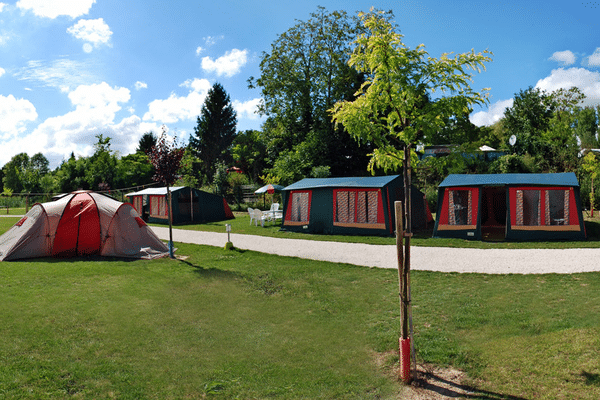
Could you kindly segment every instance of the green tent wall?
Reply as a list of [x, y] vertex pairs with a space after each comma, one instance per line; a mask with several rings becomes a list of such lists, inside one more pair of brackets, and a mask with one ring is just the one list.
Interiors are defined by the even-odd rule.
[[[208, 222], [225, 220], [234, 218], [232, 211], [226, 201], [223, 197], [185, 186], [183, 187], [174, 187], [170, 188], [172, 198], [173, 222], [175, 224], [198, 222]], [[167, 194], [166, 187], [144, 189], [146, 190], [127, 194], [129, 201], [143, 218], [148, 222], [153, 223], [168, 223], [167, 205]]]
[[433, 237], [446, 237], [479, 240], [513, 240], [517, 241], [554, 240], [583, 240], [586, 236], [580, 197], [579, 184], [574, 173], [551, 173], [547, 174], [470, 174], [466, 175], [450, 174], [438, 187], [438, 207]]
[[[354, 235], [393, 235], [395, 227], [394, 201], [403, 201], [403, 182], [399, 175], [392, 176], [329, 178], [307, 178], [286, 187], [282, 190], [283, 210], [282, 230], [312, 233]], [[412, 195], [412, 221], [414, 229], [425, 227], [430, 217], [422, 192], [413, 186], [411, 191]]]

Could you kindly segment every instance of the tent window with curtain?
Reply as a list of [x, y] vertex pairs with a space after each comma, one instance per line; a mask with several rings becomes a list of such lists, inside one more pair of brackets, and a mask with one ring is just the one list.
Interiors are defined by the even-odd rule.
[[449, 190], [449, 217], [448, 219], [449, 225], [472, 225], [472, 194], [470, 190]]
[[134, 197], [132, 203], [133, 201], [133, 206], [138, 213], [138, 214], [142, 215], [143, 213], [143, 207], [142, 205], [143, 201], [141, 196], [137, 196], [139, 197]]
[[539, 226], [541, 220], [540, 216], [541, 212], [541, 203], [540, 190], [516, 190], [516, 225], [521, 226]]
[[164, 196], [150, 196], [149, 200], [150, 202], [150, 216], [167, 216], [166, 197]]
[[292, 192], [290, 197], [291, 199], [291, 205], [288, 218], [286, 218], [286, 222], [289, 222], [297, 224], [306, 224], [309, 222], [310, 210], [310, 192]]
[[376, 229], [384, 229], [385, 227], [381, 217], [380, 207], [381, 203], [380, 199], [379, 190], [334, 190], [334, 225], [339, 226], [357, 226]]
[[569, 190], [546, 190], [546, 202], [547, 206], [545, 215], [546, 225], [569, 225]]

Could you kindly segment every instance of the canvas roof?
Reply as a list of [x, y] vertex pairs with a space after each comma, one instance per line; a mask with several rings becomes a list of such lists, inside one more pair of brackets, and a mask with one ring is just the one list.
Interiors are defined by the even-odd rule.
[[440, 183], [439, 187], [474, 186], [494, 186], [517, 185], [563, 186], [579, 186], [575, 173], [569, 172], [567, 173], [558, 173], [536, 174], [521, 173], [501, 174], [451, 174], [445, 180]]
[[373, 188], [379, 188], [383, 187], [395, 179], [399, 177], [399, 175], [393, 175], [392, 176], [360, 177], [323, 178], [306, 178], [291, 185], [287, 186], [284, 190], [297, 190], [313, 188], [320, 188], [353, 187], [362, 188], [366, 187]]
[[[165, 187], [159, 187], [157, 188], [148, 188], [141, 191], [129, 193], [124, 196], [152, 195], [166, 195], [167, 193], [167, 188]], [[178, 186], [180, 187], [170, 187], [170, 191], [173, 192], [186, 188], [182, 186]]]

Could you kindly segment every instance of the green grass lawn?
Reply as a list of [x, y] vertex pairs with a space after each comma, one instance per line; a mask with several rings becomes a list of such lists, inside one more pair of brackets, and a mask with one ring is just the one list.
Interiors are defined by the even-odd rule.
[[[189, 256], [184, 260], [123, 261], [100, 258], [66, 260], [46, 259], [0, 263], [0, 399], [88, 398], [151, 399], [211, 398], [351, 399], [402, 398], [403, 389], [391, 372], [396, 363], [399, 316], [397, 271], [376, 269], [177, 243], [178, 254]], [[561, 275], [489, 275], [412, 271], [414, 339], [419, 362], [454, 366], [466, 371], [475, 390], [474, 399], [600, 399], [600, 273]], [[0, 219], [0, 234], [11, 225]]]

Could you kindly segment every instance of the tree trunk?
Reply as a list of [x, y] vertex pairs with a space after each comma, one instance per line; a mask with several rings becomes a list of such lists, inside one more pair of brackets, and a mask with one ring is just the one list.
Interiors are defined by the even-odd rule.
[[169, 257], [173, 259], [175, 258], [174, 255], [173, 243], [172, 228], [172, 200], [171, 193], [169, 185], [167, 185], [167, 199], [168, 203], [167, 205], [168, 209], [169, 231]]

